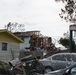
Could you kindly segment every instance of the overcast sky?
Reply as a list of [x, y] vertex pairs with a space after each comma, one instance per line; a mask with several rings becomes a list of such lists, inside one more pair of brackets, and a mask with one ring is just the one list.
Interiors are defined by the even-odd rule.
[[43, 35], [50, 36], [62, 36], [63, 34], [64, 33], [68, 31], [69, 31], [69, 24], [64, 21], [63, 22], [59, 16], [60, 9], [63, 5], [61, 3], [57, 3], [53, 0], [0, 0], [0, 27], [3, 28], [4, 26], [5, 25], [9, 23], [7, 22], [16, 22], [20, 23], [25, 24], [25, 27], [26, 31], [33, 30], [40, 30]]

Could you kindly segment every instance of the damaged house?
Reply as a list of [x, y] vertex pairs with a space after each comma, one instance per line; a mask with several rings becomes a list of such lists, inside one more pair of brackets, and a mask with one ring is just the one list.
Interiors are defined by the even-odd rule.
[[[31, 49], [30, 48], [34, 47], [37, 48], [42, 48], [43, 46], [44, 49], [44, 51], [45, 49], [47, 53], [51, 52], [55, 51], [54, 52], [58, 50], [54, 45], [53, 43], [52, 45], [52, 38], [47, 36], [42, 35], [40, 32], [41, 31], [28, 31], [24, 32], [15, 32], [14, 34], [23, 40], [24, 40], [24, 43], [20, 44], [20, 50], [26, 51]], [[26, 52], [26, 54], [27, 54], [27, 53]]]
[[0, 30], [0, 60], [7, 62], [15, 58], [18, 58], [19, 56], [20, 47], [20, 43], [23, 43], [23, 40], [22, 40], [9, 31], [7, 30]]

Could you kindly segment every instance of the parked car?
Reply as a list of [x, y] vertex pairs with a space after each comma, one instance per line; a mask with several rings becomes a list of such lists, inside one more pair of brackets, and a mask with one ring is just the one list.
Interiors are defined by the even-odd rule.
[[76, 75], [76, 63], [74, 64], [73, 64], [69, 66], [66, 68], [54, 71], [49, 72], [44, 74], [45, 75]]
[[65, 68], [70, 65], [76, 63], [76, 53], [56, 53], [58, 54], [53, 54], [53, 55], [43, 59], [38, 60], [44, 65], [45, 69], [46, 72], [56, 70]]

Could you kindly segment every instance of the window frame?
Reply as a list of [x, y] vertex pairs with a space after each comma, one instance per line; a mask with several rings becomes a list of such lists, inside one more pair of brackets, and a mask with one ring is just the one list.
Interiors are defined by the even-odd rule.
[[6, 42], [2, 42], [2, 51], [7, 51], [7, 43]]

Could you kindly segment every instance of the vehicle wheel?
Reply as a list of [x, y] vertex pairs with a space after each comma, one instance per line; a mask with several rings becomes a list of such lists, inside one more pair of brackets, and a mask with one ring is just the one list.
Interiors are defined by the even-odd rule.
[[49, 66], [46, 66], [45, 69], [45, 73], [47, 73], [54, 70], [53, 69], [53, 68]]

